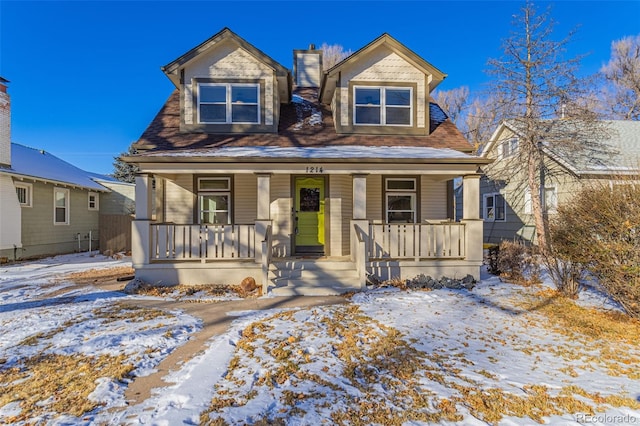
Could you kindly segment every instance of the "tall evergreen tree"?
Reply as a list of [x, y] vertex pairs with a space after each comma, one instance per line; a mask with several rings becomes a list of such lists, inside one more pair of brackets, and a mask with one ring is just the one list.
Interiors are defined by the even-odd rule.
[[122, 182], [135, 183], [135, 179], [136, 175], [139, 171], [139, 167], [133, 164], [124, 162], [120, 157], [125, 156], [137, 154], [137, 151], [131, 145], [126, 152], [121, 152], [118, 156], [114, 157], [114, 163], [113, 161], [114, 170], [113, 177]]

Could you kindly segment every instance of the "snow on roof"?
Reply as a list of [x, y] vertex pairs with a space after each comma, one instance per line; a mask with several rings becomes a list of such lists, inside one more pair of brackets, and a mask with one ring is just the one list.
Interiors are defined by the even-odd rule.
[[[368, 146], [341, 146], [319, 147], [289, 147], [256, 146], [252, 147], [233, 147], [189, 150], [170, 152], [169, 157], [205, 157], [228, 158], [279, 158], [324, 159], [443, 159], [447, 158], [462, 159], [468, 159], [476, 157], [448, 148], [443, 149], [424, 147], [385, 146], [380, 147]], [[147, 154], [149, 156], [166, 156], [167, 153], [158, 152]]]
[[14, 175], [18, 175], [35, 179], [55, 182], [101, 191], [107, 191], [107, 188], [97, 183], [94, 179], [99, 179], [110, 180], [110, 177], [84, 171], [61, 159], [43, 150], [28, 147], [21, 144], [11, 143], [11, 168], [1, 170]]

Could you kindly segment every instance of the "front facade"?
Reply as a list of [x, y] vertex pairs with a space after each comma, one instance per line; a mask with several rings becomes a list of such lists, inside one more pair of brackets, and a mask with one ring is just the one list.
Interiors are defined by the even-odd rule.
[[[558, 205], [571, 202], [571, 197], [584, 187], [596, 184], [607, 184], [614, 190], [616, 185], [633, 176], [637, 177], [640, 173], [640, 122], [632, 121], [611, 120], [600, 122], [598, 127], [603, 136], [599, 140], [597, 149], [587, 149], [583, 152], [565, 152], [561, 154], [545, 146], [542, 148], [545, 172], [541, 177], [541, 199], [545, 214], [552, 216], [556, 211]], [[499, 125], [483, 152], [483, 156], [492, 160], [491, 167], [497, 171], [496, 176], [508, 176], [508, 179], [491, 179], [486, 176], [481, 177], [480, 190], [481, 194], [480, 213], [484, 221], [484, 238], [486, 243], [497, 244], [504, 240], [521, 241], [528, 243], [536, 243], [536, 233], [529, 190], [526, 184], [526, 175], [523, 167], [513, 167], [518, 163], [520, 133], [513, 122], [505, 121]], [[501, 172], [505, 168], [507, 172]]]
[[[135, 146], [139, 154], [125, 158], [141, 167], [136, 188], [136, 218], [133, 231], [133, 261], [137, 277], [150, 283], [169, 284], [236, 283], [250, 275], [267, 290], [312, 295], [319, 286], [337, 291], [363, 287], [368, 273], [381, 279], [414, 277], [419, 274], [462, 278], [469, 273], [478, 279], [482, 256], [482, 223], [478, 216], [479, 166], [487, 161], [471, 154], [472, 148], [428, 95], [446, 75], [386, 34], [324, 72], [320, 50], [294, 50], [294, 77], [288, 70], [226, 28], [162, 69], [177, 87]], [[469, 209], [458, 223], [453, 218], [453, 178], [463, 176]]]

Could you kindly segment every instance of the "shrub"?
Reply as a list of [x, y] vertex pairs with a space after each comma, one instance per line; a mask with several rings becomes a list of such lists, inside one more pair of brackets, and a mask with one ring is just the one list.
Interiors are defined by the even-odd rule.
[[594, 275], [611, 298], [618, 302], [630, 316], [640, 318], [640, 185], [629, 182], [614, 186], [598, 185], [583, 189], [568, 204], [559, 206], [557, 215], [550, 223], [550, 233], [553, 253], [561, 261], [574, 265], [578, 265]]
[[497, 270], [500, 271], [500, 276], [512, 282], [529, 285], [530, 284], [539, 281], [539, 265], [533, 252], [532, 248], [520, 242], [504, 241], [500, 244], [497, 256]]

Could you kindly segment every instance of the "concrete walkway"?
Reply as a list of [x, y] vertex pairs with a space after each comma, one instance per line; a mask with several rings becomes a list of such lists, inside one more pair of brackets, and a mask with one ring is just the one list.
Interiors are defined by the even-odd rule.
[[[138, 404], [149, 398], [153, 388], [170, 386], [174, 383], [167, 383], [163, 379], [169, 372], [177, 370], [184, 364], [206, 348], [206, 343], [212, 336], [225, 333], [232, 321], [238, 318], [227, 314], [234, 311], [261, 310], [291, 308], [305, 308], [324, 305], [346, 303], [346, 299], [341, 296], [292, 296], [290, 297], [281, 297], [235, 300], [212, 303], [193, 303], [164, 300], [157, 300], [123, 299], [125, 303], [136, 306], [166, 310], [181, 310], [202, 320], [203, 326], [201, 330], [190, 337], [187, 342], [170, 353], [156, 368], [156, 372], [148, 376], [136, 378], [127, 388], [125, 392], [125, 398], [130, 405]], [[99, 286], [105, 288], [110, 286]]]

